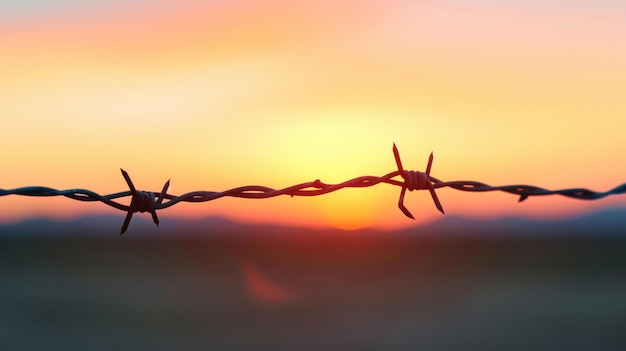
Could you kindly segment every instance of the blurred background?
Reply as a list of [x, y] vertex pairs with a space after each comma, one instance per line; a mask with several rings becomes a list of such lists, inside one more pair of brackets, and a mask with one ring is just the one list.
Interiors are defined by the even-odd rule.
[[[395, 169], [391, 146], [397, 143], [406, 169], [424, 170], [429, 152], [435, 154], [432, 175], [442, 180], [477, 180], [491, 185], [528, 184], [553, 189], [585, 187], [603, 192], [626, 181], [625, 127], [626, 45], [626, 4], [615, 1], [464, 1], [200, 1], [0, 0], [0, 189], [40, 185], [59, 189], [86, 188], [105, 195], [126, 189], [118, 168], [126, 169], [139, 189], [157, 191], [171, 178], [171, 195], [199, 190], [220, 191], [246, 184], [280, 188], [316, 179], [332, 184], [363, 175], [383, 175]], [[620, 332], [626, 322], [625, 286], [624, 197], [617, 196], [591, 202], [555, 196], [532, 198], [520, 204], [509, 194], [437, 190], [447, 215], [440, 215], [425, 192], [408, 193], [405, 203], [417, 219], [411, 222], [396, 207], [399, 188], [383, 184], [365, 189], [348, 189], [318, 197], [254, 200], [226, 198], [206, 203], [181, 204], [163, 211], [159, 229], [138, 213], [124, 237], [117, 235], [124, 215], [107, 206], [61, 198], [0, 197], [0, 349], [418, 349], [625, 349]]]
[[453, 216], [426, 226], [395, 231], [315, 229], [265, 225], [244, 225], [219, 218], [165, 222], [157, 229], [148, 219], [136, 218], [131, 232], [118, 236], [121, 217], [88, 217], [73, 221], [33, 220], [0, 227], [0, 347], [4, 350], [71, 349], [108, 350], [112, 349], [193, 350], [219, 349], [254, 350], [374, 350], [457, 349], [510, 350], [622, 350], [626, 345], [622, 330], [626, 322], [626, 242], [622, 233], [626, 223], [623, 209], [562, 221], [532, 221], [511, 218], [485, 222]]

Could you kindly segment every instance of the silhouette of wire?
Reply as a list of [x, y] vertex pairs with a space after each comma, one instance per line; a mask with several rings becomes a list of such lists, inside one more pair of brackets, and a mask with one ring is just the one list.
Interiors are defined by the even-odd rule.
[[[264, 199], [282, 195], [299, 196], [318, 196], [346, 188], [362, 188], [384, 183], [402, 187], [398, 203], [399, 208], [408, 218], [415, 218], [403, 204], [406, 190], [428, 190], [438, 210], [444, 214], [443, 208], [436, 194], [435, 189], [446, 187], [462, 191], [473, 192], [501, 191], [519, 196], [519, 203], [532, 196], [560, 195], [572, 198], [586, 200], [596, 200], [611, 195], [626, 194], [626, 183], [605, 192], [598, 192], [583, 188], [556, 190], [549, 190], [529, 185], [491, 186], [477, 181], [456, 181], [444, 182], [430, 175], [434, 155], [430, 155], [425, 172], [404, 170], [399, 153], [394, 143], [393, 152], [398, 170], [379, 177], [373, 176], [362, 176], [336, 184], [326, 184], [319, 180], [303, 183], [280, 189], [275, 189], [263, 186], [243, 186], [220, 192], [206, 191], [196, 191], [177, 196], [167, 193], [170, 180], [166, 182], [160, 192], [137, 191], [127, 172], [121, 169], [122, 174], [129, 188], [127, 191], [104, 195], [85, 189], [75, 189], [59, 190], [47, 187], [34, 186], [5, 190], [0, 188], [0, 197], [10, 195], [33, 196], [39, 197], [62, 196], [75, 200], [89, 202], [98, 201], [127, 213], [121, 229], [121, 235], [126, 231], [135, 212], [149, 212], [155, 224], [160, 225], [156, 211], [165, 209], [182, 202], [206, 202], [225, 197], [232, 197], [254, 199]], [[125, 205], [112, 200], [131, 196], [131, 205]], [[392, 179], [400, 176], [402, 181]]]

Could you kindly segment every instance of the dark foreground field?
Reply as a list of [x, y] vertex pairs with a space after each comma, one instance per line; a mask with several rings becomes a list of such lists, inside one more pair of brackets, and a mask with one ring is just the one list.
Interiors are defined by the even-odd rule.
[[397, 233], [322, 231], [303, 231], [292, 228], [248, 227], [225, 223], [197, 223], [197, 230], [187, 227], [145, 228], [140, 221], [123, 237], [118, 236], [118, 220], [109, 225], [90, 220], [74, 223], [33, 223], [1, 227], [0, 244], [0, 349], [5, 350], [277, 350], [442, 350], [626, 350], [626, 240], [618, 235], [570, 235], [563, 233], [523, 235], [468, 233], [456, 228], [458, 235], [423, 233], [417, 229]]

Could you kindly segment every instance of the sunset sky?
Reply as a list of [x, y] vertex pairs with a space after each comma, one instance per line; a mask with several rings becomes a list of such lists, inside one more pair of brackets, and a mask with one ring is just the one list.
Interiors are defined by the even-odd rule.
[[[167, 179], [171, 179], [170, 193], [175, 195], [198, 190], [221, 191], [244, 185], [261, 185], [280, 188], [317, 179], [334, 184], [362, 175], [383, 175], [396, 169], [391, 143], [399, 147], [405, 168], [423, 171], [431, 150], [435, 156], [431, 174], [442, 180], [474, 180], [493, 185], [526, 184], [555, 189], [582, 187], [605, 191], [626, 181], [626, 1], [492, 1], [244, 1], [0, 0], [0, 189], [39, 185], [58, 189], [83, 188], [104, 194], [127, 190], [118, 168], [127, 169], [138, 189], [158, 192]], [[263, 200], [225, 198], [205, 203], [180, 204], [158, 213], [161, 218], [220, 216], [242, 222], [349, 228], [373, 227], [394, 228], [428, 222], [441, 217], [427, 192], [407, 193], [405, 204], [417, 218], [410, 221], [397, 209], [398, 187], [382, 184], [367, 189], [348, 189], [317, 197], [281, 197]], [[519, 205], [517, 197], [503, 193], [470, 193], [441, 188], [437, 192], [447, 214], [484, 218], [504, 216], [559, 217], [626, 205], [625, 195], [590, 202], [554, 196], [530, 199]], [[122, 213], [101, 203], [84, 203], [67, 198], [0, 197], [0, 223], [36, 217], [71, 218], [87, 214]]]

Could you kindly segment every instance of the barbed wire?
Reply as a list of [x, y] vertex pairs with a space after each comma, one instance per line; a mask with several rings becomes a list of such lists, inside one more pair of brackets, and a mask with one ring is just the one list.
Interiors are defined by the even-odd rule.
[[[434, 155], [431, 151], [425, 172], [404, 170], [398, 150], [394, 143], [393, 152], [398, 170], [379, 177], [373, 176], [362, 176], [336, 184], [326, 184], [319, 180], [303, 183], [280, 189], [275, 189], [263, 186], [243, 186], [220, 192], [206, 191], [196, 191], [177, 196], [167, 193], [170, 181], [166, 182], [160, 192], [137, 191], [127, 171], [120, 170], [130, 190], [104, 195], [85, 189], [73, 189], [61, 190], [40, 186], [32, 186], [6, 190], [0, 188], [0, 197], [10, 195], [33, 196], [39, 197], [62, 196], [75, 200], [89, 202], [98, 201], [127, 213], [121, 229], [121, 234], [126, 233], [134, 212], [149, 212], [155, 224], [160, 225], [156, 211], [171, 207], [181, 202], [206, 202], [225, 197], [231, 197], [255, 199], [264, 199], [282, 195], [299, 196], [318, 196], [346, 188], [362, 188], [384, 183], [402, 187], [397, 207], [409, 218], [415, 218], [404, 205], [405, 191], [428, 190], [439, 212], [445, 213], [434, 189], [446, 187], [468, 192], [478, 192], [501, 191], [519, 196], [519, 203], [532, 196], [560, 195], [572, 198], [586, 200], [596, 200], [611, 195], [626, 194], [626, 183], [605, 192], [598, 192], [583, 188], [556, 190], [549, 190], [529, 185], [491, 186], [477, 181], [456, 181], [444, 182], [430, 175]], [[128, 206], [112, 200], [131, 196], [131, 201]], [[402, 182], [393, 178], [401, 176]]]

